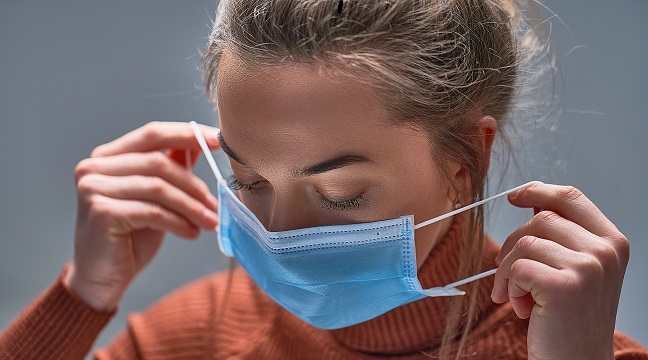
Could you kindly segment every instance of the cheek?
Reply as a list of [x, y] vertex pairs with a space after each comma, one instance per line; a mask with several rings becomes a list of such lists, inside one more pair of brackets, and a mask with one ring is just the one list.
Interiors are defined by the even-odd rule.
[[446, 179], [436, 167], [432, 165], [425, 165], [418, 163], [410, 167], [402, 181], [401, 194], [405, 206], [409, 213], [414, 214], [416, 223], [438, 216], [446, 210], [448, 203], [448, 183]]
[[[448, 191], [449, 185], [447, 180], [435, 166], [419, 166], [409, 173], [408, 181], [402, 192], [402, 206], [406, 209], [406, 213], [414, 215], [414, 222], [417, 224], [448, 212], [452, 210], [452, 206], [451, 202], [448, 198]], [[446, 233], [452, 220], [448, 219], [431, 224], [415, 231], [415, 242], [417, 265], [420, 267], [429, 254], [432, 249]]]
[[391, 162], [386, 168], [395, 170], [390, 175], [391, 180], [395, 182], [394, 186], [398, 189], [398, 196], [397, 201], [401, 213], [414, 214], [416, 222], [424, 221], [440, 214], [447, 207], [448, 180], [443, 174], [433, 155], [428, 138], [420, 131], [409, 129], [401, 129], [393, 135], [394, 139], [392, 148], [390, 150], [393, 155]]

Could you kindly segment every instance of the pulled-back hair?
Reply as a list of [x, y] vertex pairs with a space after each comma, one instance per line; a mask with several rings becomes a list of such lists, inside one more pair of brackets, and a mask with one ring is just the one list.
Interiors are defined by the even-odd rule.
[[[218, 65], [224, 49], [243, 61], [260, 65], [274, 66], [289, 63], [313, 65], [332, 76], [349, 76], [374, 88], [382, 95], [392, 122], [422, 129], [427, 133], [432, 153], [451, 184], [452, 179], [444, 162], [449, 161], [463, 165], [471, 177], [471, 201], [476, 202], [484, 198], [489, 159], [484, 158], [483, 143], [475, 140], [474, 113], [492, 116], [497, 121], [498, 135], [505, 140], [504, 129], [509, 121], [510, 110], [519, 84], [519, 67], [542, 51], [545, 45], [529, 26], [524, 16], [527, 6], [514, 0], [221, 0], [214, 28], [201, 64], [204, 73], [208, 98], [215, 101]], [[483, 210], [480, 206], [467, 215], [466, 228], [461, 231], [463, 239], [461, 263], [457, 278], [463, 278], [480, 270], [483, 239]], [[476, 315], [476, 292], [470, 284], [467, 298], [457, 298], [451, 307], [439, 357], [448, 358], [448, 345], [463, 331], [457, 358]], [[459, 319], [464, 316], [467, 321], [461, 327]]]

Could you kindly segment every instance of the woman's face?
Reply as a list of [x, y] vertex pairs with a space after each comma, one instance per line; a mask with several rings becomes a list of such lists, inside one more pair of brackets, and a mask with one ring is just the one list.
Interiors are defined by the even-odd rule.
[[[369, 87], [343, 77], [334, 79], [321, 73], [314, 67], [293, 64], [271, 67], [247, 64], [225, 51], [218, 70], [217, 96], [223, 149], [229, 156], [242, 201], [259, 219], [270, 232], [317, 226], [375, 221], [413, 214], [417, 223], [452, 210], [457, 193], [442, 174], [432, 156], [431, 148], [425, 133], [411, 128], [390, 124], [388, 114], [376, 92]], [[449, 219], [417, 230], [415, 236], [417, 255], [419, 266], [439, 239], [449, 229]], [[460, 173], [459, 165], [449, 164], [452, 175]]]

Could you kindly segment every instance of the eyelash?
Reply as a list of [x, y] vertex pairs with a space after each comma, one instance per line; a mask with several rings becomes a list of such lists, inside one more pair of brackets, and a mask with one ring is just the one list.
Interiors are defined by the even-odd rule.
[[[339, 201], [330, 200], [321, 195], [321, 203], [324, 208], [339, 211], [355, 210], [359, 208], [362, 202], [367, 202], [368, 200], [362, 194], [350, 199]], [[261, 181], [257, 181], [252, 183], [242, 183], [233, 177], [227, 180], [228, 186], [235, 191], [248, 191], [254, 194], [258, 189]]]
[[255, 193], [257, 189], [258, 189], [261, 182], [262, 181], [258, 181], [251, 183], [242, 183], [235, 178], [233, 177], [232, 177], [227, 180], [228, 187], [233, 190], [236, 191], [248, 191], [252, 193]]
[[322, 196], [322, 206], [325, 208], [340, 211], [356, 210], [361, 206], [361, 202], [367, 202], [367, 199], [361, 194], [353, 198], [340, 201], [334, 201], [327, 199]]

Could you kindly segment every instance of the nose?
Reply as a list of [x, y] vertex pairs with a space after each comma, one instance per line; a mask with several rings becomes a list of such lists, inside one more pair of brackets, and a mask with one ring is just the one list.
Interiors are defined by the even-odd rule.
[[291, 230], [308, 227], [314, 225], [313, 217], [309, 215], [309, 212], [301, 201], [296, 196], [288, 194], [278, 194], [276, 192], [269, 215], [266, 229], [273, 232], [280, 231]]

